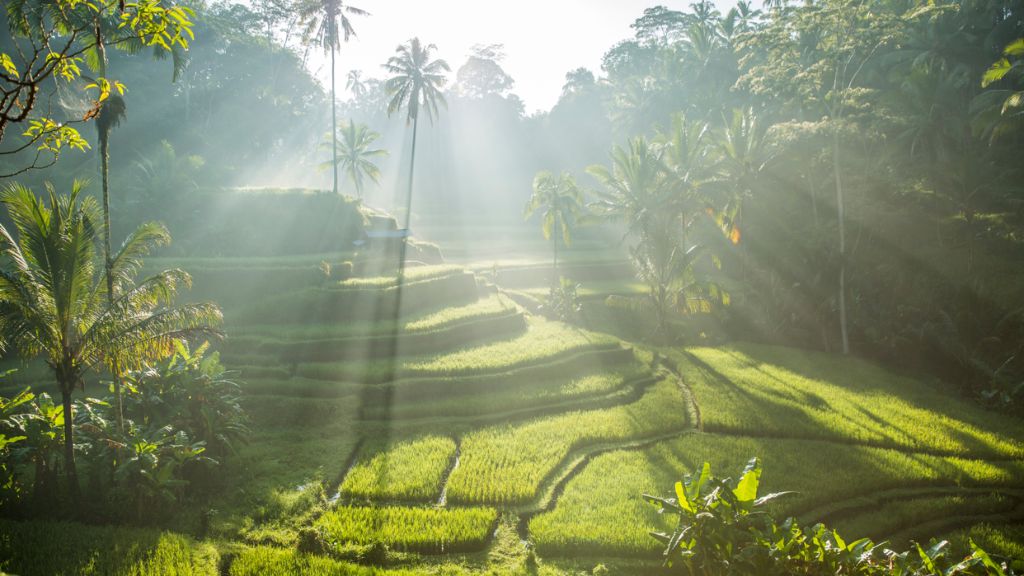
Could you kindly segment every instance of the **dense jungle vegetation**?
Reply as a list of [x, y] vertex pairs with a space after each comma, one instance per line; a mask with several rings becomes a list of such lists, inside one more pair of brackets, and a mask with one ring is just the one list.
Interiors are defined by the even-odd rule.
[[[409, 38], [378, 68], [334, 77], [367, 13], [338, 0], [181, 1], [9, 0], [0, 41], [0, 371], [0, 574], [619, 574], [1015, 574], [1024, 572], [1024, 141], [1024, 7], [1018, 0], [772, 0], [720, 10], [705, 0], [681, 12], [657, 5], [638, 12], [631, 37], [608, 47], [599, 69], [567, 70], [561, 96], [550, 110], [527, 114], [499, 44], [477, 44], [463, 62], [439, 60], [433, 37]], [[319, 81], [318, 55], [326, 55], [333, 85]]]

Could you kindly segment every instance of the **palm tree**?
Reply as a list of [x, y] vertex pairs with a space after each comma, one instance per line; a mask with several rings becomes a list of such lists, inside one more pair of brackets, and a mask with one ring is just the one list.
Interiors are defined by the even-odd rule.
[[690, 227], [695, 219], [708, 213], [720, 223], [724, 223], [722, 211], [728, 201], [722, 193], [724, 182], [717, 176], [719, 161], [712, 156], [709, 138], [711, 132], [707, 123], [699, 120], [689, 121], [684, 113], [675, 113], [667, 129], [661, 126], [655, 126], [657, 134], [652, 143], [661, 151], [662, 162], [666, 168], [667, 186], [670, 191], [674, 212], [680, 219], [681, 233], [680, 237], [682, 253], [688, 253], [687, 241]]
[[[365, 123], [356, 124], [351, 118], [350, 122], [339, 127], [341, 135], [341, 157], [323, 163], [316, 168], [318, 173], [340, 163], [343, 167], [356, 189], [359, 198], [363, 198], [363, 175], [367, 176], [377, 185], [380, 174], [379, 169], [366, 158], [378, 156], [390, 156], [389, 151], [381, 149], [369, 150], [369, 145], [382, 136], [378, 133], [370, 130]], [[318, 149], [323, 150], [334, 147], [337, 134], [328, 134]]]
[[616, 144], [609, 155], [613, 165], [612, 171], [602, 165], [593, 165], [586, 171], [597, 179], [606, 189], [592, 191], [598, 199], [586, 207], [593, 213], [580, 219], [577, 225], [591, 225], [609, 222], [623, 222], [627, 228], [622, 240], [631, 235], [642, 239], [645, 230], [670, 212], [671, 196], [666, 175], [668, 171], [662, 161], [660, 149], [649, 144], [645, 137], [639, 136], [627, 141], [627, 150]]
[[361, 78], [361, 70], [350, 70], [347, 76], [346, 89], [350, 90], [355, 98], [360, 98], [366, 94], [367, 89], [365, 84]]
[[981, 84], [986, 88], [997, 82], [1003, 89], [985, 91], [974, 99], [971, 104], [971, 111], [976, 114], [975, 123], [975, 130], [988, 138], [990, 143], [1001, 137], [1012, 133], [1024, 126], [1024, 39], [1016, 39], [1004, 49], [1004, 55], [1016, 57], [1012, 63], [1005, 57], [994, 63], [985, 73]]
[[[360, 9], [344, 5], [342, 0], [303, 0], [298, 6], [300, 22], [306, 26], [302, 35], [302, 40], [305, 45], [312, 41], [331, 55], [332, 126], [337, 126], [335, 86], [335, 52], [340, 51], [341, 41], [348, 42], [351, 36], [356, 35], [346, 14], [368, 16], [368, 13]], [[337, 161], [337, 151], [335, 146], [333, 158], [335, 165], [333, 177], [334, 193], [338, 194]]]
[[542, 229], [546, 239], [552, 239], [554, 251], [552, 283], [557, 280], [557, 236], [554, 232], [557, 226], [561, 226], [562, 238], [568, 248], [571, 244], [571, 232], [576, 221], [584, 215], [583, 202], [583, 191], [569, 172], [564, 170], [558, 177], [547, 171], [542, 171], [536, 175], [533, 185], [533, 194], [523, 209], [524, 219], [528, 219], [534, 212], [542, 208], [546, 209], [542, 217]]
[[9, 184], [0, 195], [18, 232], [18, 241], [0, 225], [0, 249], [7, 263], [0, 273], [0, 339], [3, 351], [29, 358], [41, 355], [54, 372], [63, 402], [65, 466], [71, 499], [79, 503], [81, 496], [74, 459], [73, 419], [71, 397], [88, 370], [105, 365], [115, 374], [140, 367], [144, 362], [167, 353], [177, 342], [221, 336], [215, 326], [221, 322], [221, 311], [212, 303], [170, 306], [179, 286], [190, 286], [191, 278], [180, 269], [161, 272], [135, 285], [133, 278], [151, 248], [169, 242], [167, 230], [159, 223], [143, 224], [128, 237], [117, 254], [109, 261], [116, 291], [112, 306], [103, 304], [108, 286], [94, 274], [98, 263], [94, 249], [100, 234], [104, 233], [99, 205], [90, 197], [80, 198], [84, 183], [76, 183], [69, 196], [58, 196], [48, 184], [49, 207], [24, 186]]
[[407, 107], [407, 124], [413, 122], [413, 134], [410, 167], [405, 228], [408, 228], [408, 222], [410, 217], [417, 129], [420, 107], [425, 108], [430, 120], [439, 116], [439, 104], [447, 111], [448, 105], [440, 89], [447, 82], [441, 71], [450, 72], [450, 66], [442, 59], [430, 61], [431, 51], [437, 49], [436, 45], [430, 44], [424, 47], [418, 38], [412, 38], [407, 45], [401, 45], [396, 48], [397, 56], [392, 56], [382, 67], [393, 76], [385, 83], [385, 92], [391, 99], [387, 112], [389, 117], [403, 107]]
[[[745, 200], [753, 196], [766, 172], [766, 167], [774, 156], [765, 130], [761, 129], [760, 120], [751, 109], [733, 109], [730, 117], [723, 113], [724, 128], [719, 132], [717, 145], [721, 158], [723, 170], [734, 183], [733, 201], [727, 212], [735, 215], [738, 224], [742, 224], [742, 208]], [[746, 258], [746, 251], [744, 244], [742, 263], [743, 290], [742, 299], [745, 304]], [[740, 237], [738, 226], [731, 226], [730, 234], [734, 243], [738, 242]]]
[[[110, 131], [119, 126], [122, 119], [126, 119], [126, 104], [124, 100], [119, 94], [109, 93], [106, 98], [101, 99], [96, 117], [96, 123], [100, 149], [103, 208], [104, 251], [106, 283], [108, 306], [113, 307], [114, 290], [112, 266], [112, 253], [110, 237], [110, 223], [108, 147]], [[123, 436], [123, 423], [121, 402], [120, 375], [113, 373], [116, 423], [116, 430], [119, 438]]]

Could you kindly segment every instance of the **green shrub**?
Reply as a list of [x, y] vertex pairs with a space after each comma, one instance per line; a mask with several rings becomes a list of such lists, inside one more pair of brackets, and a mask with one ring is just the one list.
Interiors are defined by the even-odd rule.
[[[671, 531], [651, 534], [664, 548], [665, 565], [684, 569], [689, 574], [749, 576], [789, 575], [796, 573], [823, 574], [859, 574], [867, 576], [953, 575], [962, 574], [1004, 576], [1010, 569], [1009, 562], [998, 565], [972, 542], [974, 554], [960, 562], [950, 553], [949, 542], [932, 540], [925, 548], [915, 543], [910, 551], [899, 554], [866, 538], [846, 543], [836, 531], [819, 524], [801, 529], [792, 517], [779, 526], [770, 516], [755, 512], [756, 508], [784, 493], [757, 497], [761, 468], [760, 460], [754, 457], [737, 479], [718, 479], [711, 474], [709, 464], [705, 463], [697, 476], [686, 475], [682, 482], [675, 482], [675, 498], [661, 498], [644, 494], [645, 500], [661, 508], [660, 513], [679, 517]], [[1024, 569], [1024, 562], [1014, 563], [1014, 570]]]

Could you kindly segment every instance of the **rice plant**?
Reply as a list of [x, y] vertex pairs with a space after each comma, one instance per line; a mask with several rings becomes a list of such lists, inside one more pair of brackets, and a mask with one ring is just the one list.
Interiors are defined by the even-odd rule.
[[357, 458], [356, 464], [346, 477], [340, 491], [348, 497], [365, 499], [407, 501], [430, 501], [439, 494], [444, 476], [454, 457], [456, 446], [451, 438], [433, 435], [428, 435], [411, 440], [371, 441], [364, 444]]
[[575, 448], [601, 443], [634, 440], [682, 429], [687, 426], [687, 412], [683, 397], [674, 381], [666, 380], [655, 385], [638, 401], [632, 404], [601, 410], [575, 412], [539, 419], [516, 425], [500, 425], [472, 432], [462, 438], [460, 466], [450, 476], [447, 495], [449, 503], [470, 504], [520, 505], [533, 501], [544, 478]]
[[[260, 547], [244, 550], [235, 557], [230, 566], [229, 576], [430, 576], [438, 573], [432, 567], [412, 568], [396, 568], [386, 569], [373, 566], [364, 566], [343, 562], [321, 555], [301, 553], [293, 549], [285, 549], [269, 547]], [[473, 572], [455, 564], [446, 564], [442, 573], [446, 576], [470, 576]]]
[[704, 430], [792, 438], [825, 439], [882, 447], [890, 447], [937, 454], [989, 458], [1024, 458], [1024, 427], [1020, 420], [987, 411], [938, 392], [923, 383], [893, 374], [873, 364], [860, 360], [791, 349], [739, 343], [720, 348], [690, 348], [685, 353], [674, 350], [667, 352], [693, 390], [701, 407]]
[[323, 532], [328, 545], [338, 547], [348, 543], [365, 544], [380, 541], [393, 549], [423, 553], [443, 553], [473, 551], [478, 550], [484, 545], [497, 518], [497, 511], [491, 508], [417, 508], [395, 507], [376, 508], [364, 507], [339, 507], [327, 513], [316, 524]]

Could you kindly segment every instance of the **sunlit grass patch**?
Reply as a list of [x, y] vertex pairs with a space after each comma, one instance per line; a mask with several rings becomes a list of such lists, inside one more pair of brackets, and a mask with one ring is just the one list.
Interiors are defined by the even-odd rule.
[[1010, 513], [1022, 503], [1019, 499], [1004, 494], [991, 493], [987, 494], [967, 494], [953, 495], [886, 502], [876, 509], [852, 517], [844, 518], [830, 522], [830, 527], [836, 529], [847, 541], [867, 537], [876, 542], [890, 539], [893, 549], [900, 550], [906, 549], [910, 544], [907, 538], [892, 539], [896, 534], [913, 532], [915, 527], [930, 522], [956, 517], [989, 516]]
[[651, 556], [659, 550], [659, 544], [646, 532], [666, 528], [667, 517], [658, 515], [657, 508], [641, 500], [641, 494], [672, 495], [674, 483], [707, 461], [716, 475], [735, 477], [751, 457], [759, 456], [765, 463], [759, 492], [796, 491], [771, 503], [767, 511], [777, 519], [808, 512], [811, 508], [889, 489], [946, 486], [1019, 487], [1024, 481], [1024, 462], [987, 462], [946, 457], [903, 453], [892, 450], [815, 441], [718, 436], [709, 434], [694, 434], [663, 442], [639, 451], [617, 451], [594, 458], [580, 474], [568, 482], [554, 510], [531, 519], [530, 530], [540, 553], [553, 555], [596, 554], [619, 556]]
[[136, 527], [98, 527], [66, 522], [38, 521], [16, 522], [0, 519], [0, 572], [29, 576], [52, 576], [57, 574], [69, 576], [216, 576], [218, 572], [218, 556], [213, 546], [176, 533]]
[[385, 441], [379, 440], [366, 442], [361, 449], [355, 465], [347, 475], [341, 489], [343, 495], [354, 498], [378, 500], [391, 500], [411, 502], [432, 500], [439, 494], [444, 476], [455, 454], [456, 446], [451, 438], [434, 435], [428, 435], [412, 439]]
[[460, 322], [499, 317], [518, 313], [515, 306], [507, 297], [496, 294], [492, 294], [464, 306], [440, 306], [418, 312], [397, 321], [335, 323], [250, 325], [234, 327], [229, 331], [233, 342], [244, 339], [242, 345], [254, 348], [267, 341], [314, 341], [389, 334], [400, 332], [418, 333], [439, 330]]
[[[639, 295], [646, 294], [649, 289], [643, 284], [634, 280], [600, 280], [596, 281], [581, 282], [577, 292], [579, 297], [586, 300], [603, 298], [609, 295]], [[540, 287], [522, 288], [518, 291], [535, 298], [546, 298], [549, 293], [549, 287]]]
[[1024, 523], [1019, 522], [1015, 524], [1004, 524], [984, 523], [975, 525], [969, 528], [959, 529], [943, 537], [950, 542], [951, 550], [955, 557], [965, 557], [971, 553], [971, 540], [989, 554], [999, 556], [1012, 558], [1016, 560], [1024, 559]]
[[[463, 273], [465, 269], [460, 266], [446, 265], [426, 266], [405, 269], [403, 278], [405, 282], [414, 282], [449, 276]], [[342, 281], [337, 286], [343, 289], [364, 289], [373, 288], [382, 289], [399, 285], [398, 276], [393, 276], [387, 276], [363, 278], [354, 278]]]
[[960, 399], [940, 394], [923, 383], [893, 374], [867, 361], [785, 348], [739, 343], [720, 348], [689, 348], [684, 353], [674, 349], [667, 352], [693, 390], [700, 405], [705, 430], [794, 438], [816, 438], [941, 454], [990, 458], [1021, 458], [1024, 454], [1024, 425], [1018, 420], [983, 410]]
[[604, 334], [594, 333], [559, 322], [547, 322], [531, 319], [529, 323], [529, 331], [513, 338], [505, 338], [486, 343], [470, 345], [448, 353], [439, 355], [359, 362], [302, 363], [297, 366], [296, 375], [316, 379], [374, 383], [388, 381], [393, 378], [410, 378], [464, 376], [505, 371], [541, 362], [550, 361], [573, 352], [618, 347], [618, 339]]
[[526, 504], [534, 499], [543, 480], [566, 456], [572, 449], [594, 444], [638, 439], [685, 428], [687, 424], [686, 402], [674, 380], [669, 379], [652, 386], [640, 400], [632, 404], [601, 410], [574, 412], [539, 419], [516, 425], [500, 425], [472, 432], [461, 438], [462, 455], [459, 467], [453, 472], [449, 481], [447, 496], [449, 503], [517, 505]]
[[339, 507], [325, 514], [317, 523], [324, 533], [329, 545], [339, 546], [349, 543], [364, 544], [379, 541], [395, 549], [424, 553], [442, 553], [474, 551], [483, 547], [497, 518], [497, 512], [490, 508], [423, 508], [401, 507]]

